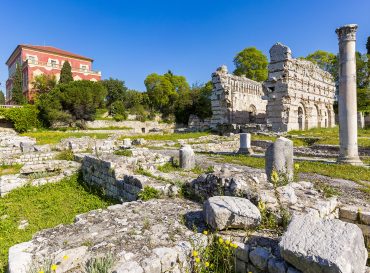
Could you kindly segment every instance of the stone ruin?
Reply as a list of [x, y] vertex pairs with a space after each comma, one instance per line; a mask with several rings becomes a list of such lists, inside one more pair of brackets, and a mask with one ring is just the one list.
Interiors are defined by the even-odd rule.
[[305, 130], [316, 127], [329, 128], [335, 126], [335, 116], [333, 107], [335, 92], [335, 83], [331, 74], [321, 69], [315, 64], [309, 61], [293, 58], [290, 48], [278, 42], [270, 50], [270, 62], [268, 66], [268, 80], [262, 83], [251, 80], [245, 77], [241, 77], [229, 74], [226, 66], [221, 66], [212, 75], [213, 90], [211, 97], [213, 115], [209, 124], [210, 128], [217, 129], [228, 126], [235, 130], [258, 124], [263, 127], [279, 132], [285, 132], [291, 130]]

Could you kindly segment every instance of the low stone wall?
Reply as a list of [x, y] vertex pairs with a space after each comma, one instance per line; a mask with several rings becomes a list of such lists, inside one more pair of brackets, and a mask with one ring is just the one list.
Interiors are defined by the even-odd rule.
[[[90, 155], [85, 155], [82, 161], [82, 172], [84, 181], [89, 184], [103, 189], [106, 195], [115, 199], [126, 201], [133, 201], [138, 199], [138, 194], [147, 186], [153, 187], [161, 192], [165, 195], [174, 195], [177, 193], [177, 189], [174, 185], [148, 177], [143, 175], [139, 175], [134, 173], [136, 166], [141, 166], [147, 168], [152, 164], [160, 165], [170, 161], [170, 157], [165, 157], [161, 155], [157, 154], [157, 156], [151, 156], [152, 162], [145, 160], [140, 160], [140, 156], [130, 157], [123, 157], [111, 155], [106, 155], [100, 158]], [[149, 154], [149, 150], [145, 153]]]
[[52, 160], [57, 154], [57, 152], [48, 152], [46, 153], [41, 152], [37, 153], [30, 153], [10, 156], [6, 158], [2, 159], [1, 164], [6, 165], [22, 164], [30, 162], [37, 163], [48, 160]]
[[88, 128], [92, 128], [94, 129], [98, 128], [121, 127], [125, 127], [132, 128], [132, 130], [126, 130], [129, 132], [139, 134], [152, 132], [159, 131], [173, 132], [174, 127], [175, 129], [175, 124], [159, 123], [156, 121], [148, 121], [144, 122], [136, 121], [121, 121], [117, 122], [113, 120], [97, 120], [93, 121], [90, 121], [86, 124]]

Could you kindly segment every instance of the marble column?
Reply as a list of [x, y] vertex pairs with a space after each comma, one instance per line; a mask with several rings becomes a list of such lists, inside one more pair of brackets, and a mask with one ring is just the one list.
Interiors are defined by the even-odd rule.
[[356, 165], [363, 165], [358, 155], [357, 129], [357, 98], [356, 75], [356, 58], [355, 53], [357, 24], [349, 24], [336, 29], [339, 41], [339, 116], [340, 152], [338, 162]]
[[253, 154], [253, 151], [251, 147], [251, 134], [249, 133], [240, 133], [240, 147], [238, 153], [245, 154]]

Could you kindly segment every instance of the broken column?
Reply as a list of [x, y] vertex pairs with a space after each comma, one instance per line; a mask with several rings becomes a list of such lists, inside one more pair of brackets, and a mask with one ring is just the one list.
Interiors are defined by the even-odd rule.
[[358, 155], [357, 130], [357, 99], [356, 76], [356, 62], [355, 49], [357, 25], [355, 24], [349, 24], [336, 29], [339, 41], [339, 103], [339, 113], [340, 147], [340, 154], [337, 162], [352, 164], [353, 165], [363, 165]]
[[179, 151], [179, 160], [180, 168], [190, 170], [188, 169], [193, 169], [195, 166], [195, 155], [193, 150], [190, 145], [183, 144], [185, 145], [182, 145]]
[[240, 147], [238, 153], [245, 154], [253, 154], [253, 151], [251, 147], [251, 134], [247, 133], [240, 133]]
[[274, 169], [278, 173], [279, 177], [284, 175], [288, 181], [292, 181], [294, 177], [293, 154], [293, 142], [288, 139], [283, 137], [279, 137], [278, 139], [267, 148], [265, 155], [265, 169], [268, 180], [271, 181], [271, 176]]

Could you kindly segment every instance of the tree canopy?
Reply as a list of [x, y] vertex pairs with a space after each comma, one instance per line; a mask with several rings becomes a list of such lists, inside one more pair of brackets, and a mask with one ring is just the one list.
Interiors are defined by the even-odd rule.
[[67, 61], [66, 60], [63, 64], [61, 71], [59, 82], [59, 83], [64, 84], [68, 83], [73, 81], [72, 70], [70, 63]]
[[33, 91], [34, 89], [37, 95], [38, 94], [49, 92], [57, 85], [57, 81], [55, 75], [54, 75], [40, 74], [42, 75], [35, 76], [35, 77], [32, 83], [33, 87]]
[[107, 90], [106, 104], [109, 108], [110, 105], [116, 101], [120, 100], [121, 101], [125, 100], [126, 92], [127, 92], [127, 88], [125, 85], [124, 81], [119, 80], [117, 79], [110, 78], [102, 81], [101, 82], [103, 85]]
[[13, 103], [19, 105], [24, 104], [28, 101], [27, 100], [23, 94], [23, 83], [22, 70], [21, 65], [18, 64], [16, 68], [16, 71], [13, 77], [12, 99]]
[[3, 91], [0, 90], [0, 105], [4, 105], [5, 103], [5, 96], [3, 92]]
[[328, 72], [332, 75], [334, 79], [338, 79], [338, 60], [336, 55], [330, 52], [325, 51], [321, 50], [318, 50], [308, 55], [305, 59], [310, 61], [316, 64], [322, 69]]
[[234, 59], [234, 63], [236, 68], [234, 71], [234, 74], [239, 76], [244, 75], [248, 78], [260, 82], [266, 80], [268, 76], [268, 72], [267, 68], [268, 64], [268, 60], [266, 56], [261, 51], [254, 47], [248, 47], [243, 50], [236, 55]]
[[74, 81], [67, 84], [59, 84], [50, 92], [41, 94], [36, 102], [37, 106], [40, 111], [40, 116], [45, 125], [50, 126], [56, 122], [63, 122], [71, 124], [72, 122], [79, 121], [87, 121], [95, 119], [96, 110], [103, 106], [105, 97], [107, 93], [106, 88], [99, 82], [94, 82], [84, 80], [80, 81]]

